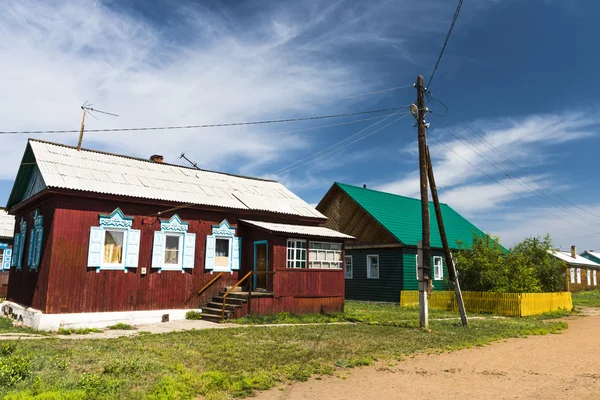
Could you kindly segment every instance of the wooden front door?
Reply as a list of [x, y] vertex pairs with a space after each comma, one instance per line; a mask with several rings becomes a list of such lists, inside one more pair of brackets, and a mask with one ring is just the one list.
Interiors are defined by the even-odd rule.
[[254, 260], [255, 258], [254, 267], [254, 288], [267, 290], [268, 286], [268, 244], [265, 240], [261, 242], [254, 242]]

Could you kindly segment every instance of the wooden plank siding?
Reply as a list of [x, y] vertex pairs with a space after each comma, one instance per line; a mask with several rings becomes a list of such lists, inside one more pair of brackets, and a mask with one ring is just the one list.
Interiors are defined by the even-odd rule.
[[[402, 249], [396, 248], [380, 248], [378, 249], [354, 249], [346, 251], [346, 255], [352, 256], [353, 270], [353, 278], [345, 280], [346, 289], [345, 292], [345, 299], [350, 300], [394, 302], [398, 302], [398, 294], [403, 286], [403, 280]], [[379, 255], [379, 279], [373, 279], [367, 278], [367, 255]]]
[[322, 225], [324, 226], [355, 237], [357, 240], [350, 240], [346, 242], [347, 246], [371, 244], [377, 245], [386, 244], [398, 244], [398, 240], [386, 229], [381, 225], [355, 201], [346, 193], [338, 187], [334, 185], [319, 204], [317, 208], [320, 212], [327, 216], [328, 220]]
[[[600, 284], [600, 270], [597, 268], [586, 268], [582, 266], [573, 266], [575, 267], [567, 267], [565, 271], [566, 273], [566, 289], [570, 292], [575, 293], [583, 290], [587, 290], [598, 289]], [[571, 268], [575, 269], [575, 282], [571, 282], [570, 273]], [[581, 272], [581, 283], [577, 283], [577, 268], [579, 268]], [[597, 275], [596, 281], [597, 285], [594, 285], [593, 274], [594, 269]], [[590, 283], [588, 286], [587, 277], [587, 273], [588, 269], [590, 272]]]
[[[138, 203], [121, 199], [81, 199], [73, 196], [53, 195], [42, 204], [38, 203], [26, 209], [22, 208], [16, 216], [19, 221], [22, 215], [31, 228], [33, 211], [37, 208], [44, 217], [44, 237], [39, 272], [31, 271], [25, 264], [21, 271], [11, 270], [8, 299], [17, 303], [35, 308], [47, 313], [67, 313], [198, 308], [226, 286], [231, 286], [254, 267], [254, 241], [268, 240], [269, 269], [277, 271], [273, 278], [274, 299], [257, 303], [256, 312], [265, 313], [284, 311], [301, 313], [318, 311], [339, 312], [343, 310], [344, 279], [342, 270], [286, 270], [287, 237], [275, 235], [255, 228], [238, 224], [240, 218], [253, 218], [270, 222], [299, 223], [293, 216], [281, 216], [271, 213], [240, 214], [236, 211], [219, 211], [184, 208], [161, 215], [160, 219], [168, 219], [176, 212], [184, 222], [189, 223], [188, 232], [196, 234], [196, 243], [194, 268], [182, 271], [159, 271], [151, 268], [154, 232], [161, 229], [156, 214], [165, 211], [164, 206]], [[141, 230], [138, 268], [128, 268], [127, 274], [122, 270], [99, 270], [87, 267], [90, 227], [99, 225], [99, 214], [109, 215], [118, 206], [127, 217], [134, 217], [132, 228]], [[210, 270], [204, 270], [206, 236], [212, 234], [212, 227], [225, 219], [237, 229], [237, 235], [242, 238], [242, 250], [240, 270], [225, 274], [199, 298], [196, 292], [214, 277]], [[29, 239], [28, 233], [24, 253], [25, 263]], [[146, 268], [147, 274], [141, 275], [141, 268]]]

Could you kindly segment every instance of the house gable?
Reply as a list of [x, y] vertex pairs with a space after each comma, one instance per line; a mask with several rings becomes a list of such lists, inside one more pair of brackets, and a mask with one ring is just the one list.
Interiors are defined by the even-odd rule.
[[30, 144], [28, 144], [22, 159], [7, 205], [7, 209], [9, 209], [15, 205], [28, 199], [47, 188], [47, 186], [38, 167], [36, 158], [31, 148]]
[[[420, 200], [364, 188], [357, 187], [336, 182], [332, 188], [316, 208], [329, 217], [335, 219], [336, 209], [339, 208], [338, 214], [341, 218], [336, 229], [360, 238], [358, 234], [344, 230], [360, 217], [353, 214], [353, 210], [362, 210], [363, 214], [369, 215], [373, 222], [368, 225], [375, 227], [375, 223], [388, 232], [396, 243], [400, 243], [406, 246], [416, 247], [422, 235], [421, 226], [421, 209]], [[458, 248], [460, 243], [466, 247], [471, 247], [473, 234], [484, 236], [483, 232], [446, 204], [440, 204], [450, 248]], [[431, 243], [432, 248], [442, 248], [442, 245], [433, 204], [430, 201]], [[343, 192], [355, 205], [351, 210], [346, 203], [335, 204], [335, 197], [328, 197], [337, 190]], [[348, 218], [351, 222], [341, 221]], [[379, 243], [384, 244], [389, 242], [381, 241]]]
[[347, 242], [347, 246], [366, 245], [399, 244], [399, 240], [395, 237], [378, 221], [370, 214], [357, 202], [335, 184], [315, 208], [329, 218], [322, 226], [356, 237], [356, 239]]

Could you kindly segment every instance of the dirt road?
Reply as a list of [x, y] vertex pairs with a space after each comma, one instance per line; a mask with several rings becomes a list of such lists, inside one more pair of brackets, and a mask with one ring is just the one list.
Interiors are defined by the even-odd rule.
[[354, 369], [349, 372], [347, 379], [336, 377], [324, 377], [320, 380], [313, 379], [304, 383], [298, 383], [259, 394], [257, 399], [285, 400], [304, 399], [409, 399], [413, 398], [444, 399], [600, 399], [600, 312], [586, 317], [575, 317], [568, 319], [569, 328], [558, 335], [535, 336], [524, 339], [511, 339], [480, 348], [474, 348], [441, 355], [420, 355], [392, 366], [385, 364]]

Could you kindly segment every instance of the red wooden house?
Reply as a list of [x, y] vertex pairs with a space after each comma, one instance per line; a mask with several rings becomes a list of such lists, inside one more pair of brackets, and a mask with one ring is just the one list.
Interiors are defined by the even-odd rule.
[[[146, 160], [29, 139], [8, 203], [9, 212], [17, 219], [7, 302], [1, 306], [1, 311], [40, 329], [56, 329], [60, 326], [106, 326], [122, 320], [134, 323], [183, 318], [189, 309], [202, 309], [207, 319], [220, 320], [223, 313], [235, 316], [251, 313], [263, 314], [283, 311], [302, 313], [342, 311], [344, 298], [343, 241], [350, 236], [320, 226], [327, 218], [277, 182], [208, 171], [163, 163], [159, 155]], [[239, 291], [224, 296], [228, 287]]]
[[0, 299], [5, 298], [7, 294], [9, 275], [11, 260], [13, 238], [14, 226], [14, 217], [8, 214], [5, 210], [0, 208]]

